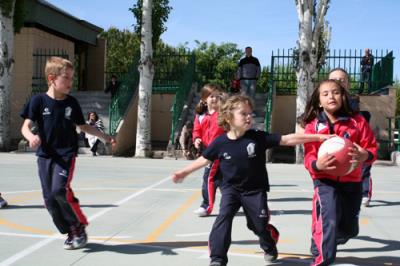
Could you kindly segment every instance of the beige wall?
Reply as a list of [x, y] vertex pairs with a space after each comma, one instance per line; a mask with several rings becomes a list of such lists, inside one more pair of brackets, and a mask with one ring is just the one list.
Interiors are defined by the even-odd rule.
[[[170, 112], [174, 97], [174, 94], [152, 94], [152, 112], [151, 114], [152, 118], [151, 129], [152, 134], [151, 141], [168, 141], [170, 136], [172, 120]], [[117, 143], [113, 154], [122, 155], [131, 156], [134, 154], [136, 138], [137, 110], [138, 103], [137, 93], [133, 101], [116, 137]]]
[[55, 49], [66, 50], [72, 62], [74, 58], [74, 43], [59, 37], [55, 36], [36, 28], [27, 28], [23, 27], [21, 32], [15, 35], [14, 44], [14, 54], [15, 62], [12, 85], [11, 100], [11, 139], [18, 139], [22, 137], [20, 133], [20, 128], [22, 124], [22, 120], [19, 116], [20, 111], [31, 93], [31, 89], [33, 72], [33, 53], [35, 53], [37, 49]]
[[105, 76], [104, 74], [106, 70], [105, 68], [106, 66], [106, 41], [103, 39], [97, 39], [97, 46], [88, 46], [87, 69], [88, 73], [87, 74], [87, 90], [104, 90], [105, 86]]
[[296, 106], [296, 96], [286, 95], [284, 96], [275, 96], [273, 104], [273, 110], [271, 130], [274, 133], [280, 133], [282, 134], [293, 133], [295, 128]]

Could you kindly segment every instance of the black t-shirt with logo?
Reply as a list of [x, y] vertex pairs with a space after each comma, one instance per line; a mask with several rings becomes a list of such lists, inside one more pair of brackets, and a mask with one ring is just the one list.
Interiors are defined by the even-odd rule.
[[69, 95], [63, 100], [56, 100], [50, 97], [45, 92], [32, 97], [30, 101], [26, 104], [20, 116], [25, 119], [29, 119], [37, 123], [38, 129], [38, 133], [42, 142], [36, 153], [38, 156], [45, 157], [64, 156], [75, 155], [78, 150], [78, 137], [75, 125], [81, 125], [85, 124], [84, 116], [83, 116], [81, 108], [77, 100], [73, 97]]
[[249, 130], [239, 139], [233, 140], [229, 139], [226, 133], [215, 139], [203, 153], [202, 156], [211, 161], [218, 159], [220, 160], [220, 168], [223, 178], [223, 184], [232, 186], [241, 191], [249, 191], [258, 190], [269, 191], [269, 187], [268, 176], [266, 168], [266, 149], [274, 147], [279, 145], [281, 138], [281, 134], [269, 134], [263, 131]]

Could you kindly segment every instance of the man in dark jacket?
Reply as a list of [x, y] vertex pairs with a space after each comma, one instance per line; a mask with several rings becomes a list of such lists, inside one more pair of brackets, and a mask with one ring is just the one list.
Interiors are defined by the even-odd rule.
[[371, 89], [371, 88], [372, 68], [374, 63], [374, 59], [368, 48], [365, 49], [365, 54], [362, 58], [360, 63], [361, 65], [361, 80], [360, 85], [359, 94], [362, 94], [364, 90], [364, 83], [367, 83], [367, 88], [369, 93]]
[[252, 56], [252, 47], [246, 47], [245, 50], [246, 56], [239, 61], [237, 73], [237, 79], [240, 79], [240, 83], [242, 92], [248, 95], [253, 101], [255, 100], [256, 86], [257, 79], [260, 77], [261, 71], [261, 67], [258, 59]]
[[113, 98], [117, 91], [120, 84], [120, 83], [117, 79], [116, 75], [112, 75], [111, 77], [111, 81], [109, 83], [107, 87], [104, 91], [106, 93], [111, 93], [111, 98]]

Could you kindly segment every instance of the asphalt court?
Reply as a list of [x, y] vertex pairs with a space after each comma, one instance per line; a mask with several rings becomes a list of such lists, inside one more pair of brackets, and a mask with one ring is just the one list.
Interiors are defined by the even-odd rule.
[[[90, 243], [83, 249], [67, 251], [62, 248], [65, 237], [58, 234], [43, 204], [36, 164], [36, 157], [32, 154], [22, 154], [0, 153], [0, 191], [10, 204], [8, 208], [0, 209], [0, 265], [195, 265], [209, 265], [207, 239], [218, 209], [220, 194], [217, 194], [215, 214], [205, 218], [196, 217], [192, 211], [199, 206], [201, 198], [201, 170], [191, 175], [182, 184], [173, 184], [169, 178], [169, 174], [190, 162], [181, 160], [161, 160], [82, 156], [78, 157], [72, 187], [90, 224], [87, 229]], [[338, 249], [336, 265], [400, 265], [400, 168], [378, 164], [372, 167], [374, 193], [371, 208], [363, 208], [360, 215], [360, 235]], [[280, 230], [279, 261], [273, 265], [308, 265], [310, 261], [309, 245], [310, 237], [312, 187], [310, 177], [302, 165], [268, 164], [267, 168], [270, 176], [271, 190], [269, 194], [269, 203], [272, 214], [272, 223]], [[229, 265], [265, 265], [256, 236], [247, 229], [244, 215], [240, 211], [234, 220], [231, 246], [229, 256]]]

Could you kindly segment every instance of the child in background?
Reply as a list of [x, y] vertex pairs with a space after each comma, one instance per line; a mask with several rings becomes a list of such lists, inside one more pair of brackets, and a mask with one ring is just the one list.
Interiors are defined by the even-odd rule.
[[260, 246], [264, 252], [264, 259], [268, 262], [276, 261], [278, 254], [276, 244], [280, 233], [269, 222], [270, 216], [267, 201], [267, 191], [269, 191], [269, 185], [266, 167], [266, 149], [281, 145], [288, 145], [292, 146], [312, 141], [321, 141], [331, 136], [326, 135], [288, 134], [290, 135], [270, 134], [252, 129], [252, 118], [253, 106], [249, 97], [238, 95], [228, 98], [220, 110], [219, 123], [227, 132], [215, 139], [206, 149], [198, 159], [183, 169], [173, 173], [172, 178], [175, 183], [181, 182], [187, 175], [216, 160], [220, 160], [220, 168], [223, 178], [221, 189], [222, 195], [219, 214], [214, 223], [209, 239], [209, 246], [211, 262], [210, 266], [217, 266], [226, 265], [228, 261], [227, 253], [231, 242], [231, 235], [233, 218], [241, 206], [247, 219], [247, 225], [259, 238]]
[[180, 145], [184, 156], [187, 160], [191, 160], [195, 159], [197, 153], [193, 143], [192, 137], [193, 131], [193, 122], [188, 120], [182, 128], [179, 140]]
[[[224, 133], [224, 129], [218, 126], [218, 111], [221, 101], [222, 90], [217, 84], [206, 84], [201, 91], [201, 99], [195, 110], [196, 114], [194, 121], [193, 134], [193, 141], [195, 148], [199, 151], [201, 151], [209, 145], [215, 138]], [[200, 207], [193, 212], [199, 216], [204, 217], [210, 215], [213, 209], [216, 191], [217, 188], [220, 184], [221, 178], [219, 170], [219, 160], [217, 160], [212, 162], [205, 168], [203, 176], [202, 191], [203, 200]]]
[[[362, 167], [363, 196], [362, 201], [362, 206], [369, 207], [372, 195], [372, 184], [371, 171], [372, 163], [364, 163]], [[349, 76], [345, 69], [340, 68], [335, 68], [329, 72], [329, 79], [337, 80], [348, 92], [350, 87]], [[366, 120], [369, 123], [371, 116], [370, 112], [366, 111], [360, 111], [360, 97], [355, 95], [350, 97], [349, 101], [351, 109], [355, 112], [359, 112]]]
[[356, 236], [360, 230], [358, 222], [362, 195], [361, 168], [363, 162], [371, 163], [375, 160], [377, 148], [374, 135], [365, 119], [359, 113], [354, 113], [349, 104], [349, 92], [335, 80], [324, 80], [316, 87], [306, 107], [303, 120], [306, 134], [335, 134], [342, 137], [347, 138], [353, 142], [355, 147], [350, 149], [349, 153], [353, 158], [351, 163], [358, 163], [358, 167], [350, 173], [344, 176], [331, 176], [323, 171], [336, 168], [333, 164], [335, 157], [327, 154], [318, 158], [318, 150], [321, 143], [309, 143], [304, 145], [305, 153], [304, 165], [313, 179], [314, 189], [312, 212], [312, 241], [311, 248], [313, 259], [312, 266], [333, 264], [336, 256], [337, 245], [346, 243], [349, 239]]
[[[74, 197], [71, 185], [78, 148], [78, 136], [76, 130], [76, 125], [84, 132], [94, 135], [107, 141], [113, 143], [113, 138], [99, 131], [95, 128], [85, 123], [81, 108], [77, 100], [69, 94], [72, 88], [73, 80], [73, 64], [68, 60], [58, 57], [52, 57], [46, 61], [45, 72], [48, 85], [48, 92], [33, 96], [20, 114], [24, 120], [21, 132], [28, 141], [31, 148], [38, 148], [36, 152], [42, 191], [46, 207], [53, 219], [54, 223], [61, 234], [69, 234], [64, 244], [65, 249], [76, 249], [85, 246], [87, 242], [87, 235], [84, 228], [89, 224], [80, 207], [78, 199]], [[37, 136], [31, 132], [31, 127], [35, 121], [39, 130]]]
[[[89, 112], [88, 116], [88, 120], [85, 122], [89, 125], [95, 128], [99, 131], [104, 132], [104, 126], [102, 120], [100, 120], [96, 112]], [[101, 141], [97, 136], [93, 135], [87, 133], [86, 136], [87, 137], [89, 146], [93, 156], [97, 156], [97, 148]]]

